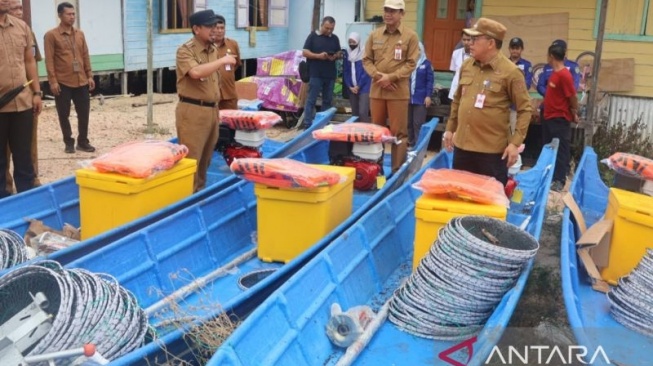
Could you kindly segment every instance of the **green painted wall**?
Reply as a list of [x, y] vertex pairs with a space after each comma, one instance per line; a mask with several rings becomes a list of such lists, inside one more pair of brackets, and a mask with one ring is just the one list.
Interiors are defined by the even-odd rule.
[[[124, 59], [123, 54], [109, 54], [107, 55], [97, 55], [91, 56], [91, 62], [92, 68], [94, 72], [109, 71], [120, 71], [124, 70]], [[38, 63], [38, 72], [40, 77], [45, 78], [46, 76], [45, 63], [46, 62], [42, 61]]]

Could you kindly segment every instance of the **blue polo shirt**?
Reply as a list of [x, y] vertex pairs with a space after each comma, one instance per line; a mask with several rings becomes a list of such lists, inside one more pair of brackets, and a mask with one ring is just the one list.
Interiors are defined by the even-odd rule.
[[[551, 66], [547, 64], [544, 68], [538, 80], [537, 90], [540, 95], [544, 96], [545, 94], [549, 79], [553, 70]], [[580, 81], [581, 77], [579, 66], [576, 62], [565, 59], [564, 61], [564, 65], [571, 73], [573, 79], [574, 85], [575, 90], [578, 91]]]
[[[340, 43], [338, 37], [334, 34], [327, 36], [315, 32], [311, 32], [306, 40], [303, 48], [317, 54], [324, 52], [333, 53], [340, 51]], [[307, 59], [310, 77], [315, 77], [329, 79], [336, 79], [336, 61]]]
[[531, 62], [522, 58], [521, 58], [515, 63], [520, 70], [524, 73], [525, 80], [526, 82], [527, 90], [531, 88], [532, 82], [532, 66]]

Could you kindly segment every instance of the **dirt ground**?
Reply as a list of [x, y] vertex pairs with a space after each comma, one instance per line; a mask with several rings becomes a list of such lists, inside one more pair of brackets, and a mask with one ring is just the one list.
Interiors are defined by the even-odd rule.
[[[39, 178], [42, 183], [48, 183], [71, 175], [90, 160], [108, 152], [111, 148], [125, 142], [150, 138], [165, 140], [169, 139], [176, 135], [175, 122], [175, 109], [178, 97], [174, 94], [155, 94], [153, 98], [153, 125], [152, 134], [147, 135], [147, 100], [146, 95], [134, 97], [125, 96], [107, 97], [94, 97], [91, 102], [91, 109], [89, 127], [89, 141], [97, 150], [93, 153], [88, 153], [77, 151], [73, 154], [66, 154], [54, 102], [50, 100], [44, 100], [45, 106], [39, 118], [38, 137], [39, 165]], [[268, 137], [279, 140], [288, 140], [293, 133], [282, 127], [267, 130]], [[77, 120], [73, 107], [70, 120], [76, 138]]]
[[[77, 152], [73, 154], [64, 154], [64, 146], [53, 101], [46, 101], [46, 106], [40, 117], [38, 138], [40, 177], [41, 182], [46, 183], [71, 175], [86, 161], [108, 152], [111, 148], [121, 143], [146, 138], [147, 120], [146, 95], [135, 97], [93, 98], [91, 106], [89, 137], [90, 141], [97, 149], [95, 153]], [[535, 265], [524, 294], [510, 323], [511, 328], [527, 329], [539, 335], [543, 342], [554, 344], [572, 343], [573, 337], [568, 329], [560, 284], [560, 251], [559, 242], [563, 207], [561, 194], [551, 191], [544, 227], [540, 241], [541, 247], [536, 259]], [[176, 95], [166, 94], [154, 94], [153, 119], [155, 126], [151, 137], [158, 139], [170, 139], [175, 133], [175, 117]], [[268, 131], [268, 137], [287, 141], [295, 132], [279, 127]], [[73, 110], [71, 121], [75, 132], [77, 120]], [[505, 336], [502, 343], [512, 344], [514, 341]]]

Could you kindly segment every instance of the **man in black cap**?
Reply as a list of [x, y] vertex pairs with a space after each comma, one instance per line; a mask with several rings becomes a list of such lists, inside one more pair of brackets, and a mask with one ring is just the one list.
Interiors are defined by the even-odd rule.
[[520, 70], [524, 73], [527, 89], [530, 89], [532, 82], [532, 66], [531, 62], [521, 57], [522, 52], [524, 48], [524, 43], [522, 39], [518, 37], [515, 37], [510, 40], [509, 44], [509, 48], [510, 60], [515, 63]]
[[187, 146], [189, 150], [188, 157], [197, 160], [198, 167], [195, 174], [194, 191], [198, 191], [205, 186], [207, 173], [214, 147], [218, 138], [218, 103], [220, 99], [219, 79], [218, 70], [227, 65], [235, 65], [236, 61], [234, 57], [228, 54], [220, 58], [214, 43], [216, 41], [218, 17], [212, 10], [203, 10], [190, 15], [190, 22], [193, 34], [191, 39], [178, 48], [176, 58], [177, 92], [179, 96], [179, 102], [176, 109], [176, 126], [179, 143]]
[[[553, 40], [552, 45], [556, 46], [560, 46], [564, 50], [565, 54], [564, 65], [571, 73], [574, 81], [574, 86], [577, 91], [579, 86], [581, 76], [579, 67], [577, 63], [568, 59], [567, 58], [567, 44], [563, 39], [558, 39], [554, 41]], [[543, 96], [545, 95], [548, 82], [549, 79], [553, 70], [551, 66], [547, 64], [544, 68], [538, 80], [537, 89], [538, 93]]]

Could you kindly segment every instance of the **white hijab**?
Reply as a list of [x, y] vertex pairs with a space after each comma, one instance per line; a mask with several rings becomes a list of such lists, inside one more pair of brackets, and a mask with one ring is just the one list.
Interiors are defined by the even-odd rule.
[[358, 61], [362, 60], [363, 56], [363, 51], [360, 44], [360, 35], [356, 32], [351, 32], [347, 40], [354, 40], [358, 46], [352, 50], [350, 48], [348, 51], [348, 59], [351, 63], [351, 67], [352, 79], [353, 86], [357, 86], [357, 79], [355, 63]]

